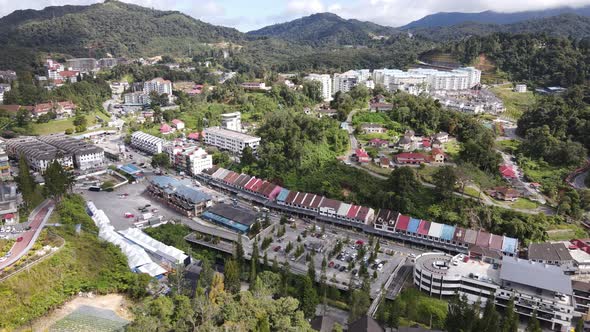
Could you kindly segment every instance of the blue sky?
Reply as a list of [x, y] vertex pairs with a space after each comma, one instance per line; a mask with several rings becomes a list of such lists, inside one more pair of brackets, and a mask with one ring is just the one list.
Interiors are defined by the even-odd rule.
[[[543, 9], [560, 6], [577, 6], [590, 5], [590, 0], [425, 0], [244, 0], [124, 0], [122, 1], [165, 10], [177, 10], [207, 22], [237, 28], [242, 31], [248, 31], [272, 24], [284, 22], [303, 16], [319, 12], [333, 12], [345, 18], [354, 18], [391, 26], [400, 26], [429, 14], [444, 11], [477, 12], [487, 10], [506, 12]], [[0, 0], [0, 16], [6, 15], [17, 9], [41, 9], [47, 6], [68, 4], [75, 5], [84, 5], [97, 2], [97, 0], [28, 0], [24, 1], [6, 0]]]

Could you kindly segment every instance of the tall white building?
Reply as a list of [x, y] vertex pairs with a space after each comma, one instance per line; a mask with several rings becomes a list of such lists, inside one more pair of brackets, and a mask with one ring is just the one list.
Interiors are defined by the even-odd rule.
[[316, 81], [320, 82], [321, 90], [323, 98], [324, 101], [328, 102], [332, 100], [333, 90], [333, 82], [329, 74], [311, 74], [305, 77], [306, 80]]
[[131, 145], [136, 148], [145, 152], [152, 154], [158, 154], [163, 152], [163, 146], [164, 140], [158, 137], [140, 131], [136, 131], [131, 136]]
[[241, 120], [241, 113], [239, 112], [231, 112], [233, 113], [229, 113], [221, 114], [221, 119], [222, 127], [228, 130], [230, 130], [240, 132], [242, 131]]
[[151, 103], [151, 100], [150, 95], [142, 92], [129, 92], [131, 93], [126, 93], [124, 96], [124, 103], [128, 105], [147, 105]]
[[255, 154], [256, 152], [261, 140], [261, 138], [234, 131], [233, 131], [218, 127], [212, 127], [204, 129], [205, 137], [205, 144], [212, 145], [239, 155], [240, 155], [245, 147], [250, 147]]
[[156, 92], [161, 95], [162, 94], [168, 94], [168, 96], [172, 96], [172, 85], [171, 81], [163, 79], [164, 78], [155, 78], [151, 80], [144, 82], [144, 86], [143, 91], [145, 94], [149, 94], [152, 92]]
[[361, 78], [358, 72], [353, 70], [351, 70], [344, 73], [335, 73], [333, 80], [333, 93], [339, 92], [339, 91], [344, 93], [348, 92], [355, 86], [361, 82]]

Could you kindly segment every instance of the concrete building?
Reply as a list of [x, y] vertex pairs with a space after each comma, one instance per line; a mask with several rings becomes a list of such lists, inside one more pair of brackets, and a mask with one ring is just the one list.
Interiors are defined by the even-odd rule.
[[30, 168], [38, 172], [44, 172], [47, 167], [56, 159], [64, 168], [74, 168], [74, 161], [73, 154], [37, 139], [37, 137], [25, 136], [20, 138], [11, 139], [6, 142], [7, 152], [10, 158], [17, 160], [23, 154], [28, 163]]
[[574, 266], [574, 260], [569, 250], [564, 243], [559, 242], [557, 243], [530, 243], [528, 249], [528, 259], [534, 262], [559, 266], [565, 269], [571, 269], [573, 272]]
[[527, 92], [527, 88], [526, 84], [517, 84], [515, 87], [514, 91], [518, 93], [523, 93]]
[[514, 299], [516, 311], [521, 316], [529, 317], [536, 311], [538, 319], [546, 326], [554, 330], [566, 330], [570, 327], [574, 313], [574, 305], [572, 283], [559, 267], [506, 256], [498, 263], [490, 264], [483, 261], [471, 259], [467, 256], [461, 254], [456, 256], [440, 253], [426, 253], [416, 257], [413, 276], [414, 283], [421, 291], [440, 298], [449, 298], [456, 294], [465, 295], [470, 303], [475, 303], [479, 301], [483, 303], [493, 296], [496, 306], [506, 307], [510, 299]]
[[0, 139], [0, 180], [5, 181], [9, 180], [12, 176], [11, 176], [9, 160], [8, 154], [6, 152], [6, 141], [2, 139]]
[[0, 219], [6, 224], [15, 224], [19, 222], [18, 203], [17, 186], [15, 182], [0, 182]]
[[234, 231], [241, 233], [247, 233], [258, 218], [258, 215], [252, 211], [246, 209], [238, 206], [233, 206], [226, 204], [216, 204], [202, 214], [202, 218]]
[[130, 93], [126, 93], [124, 96], [124, 103], [127, 105], [147, 105], [151, 103], [150, 95], [142, 92], [132, 92]]
[[0, 84], [0, 104], [3, 104], [4, 100], [4, 95], [5, 93], [10, 91], [11, 90], [11, 86], [9, 84], [5, 84], [4, 83]]
[[172, 144], [165, 146], [164, 150], [170, 156], [171, 164], [178, 171], [185, 172], [186, 174], [193, 175], [200, 174], [203, 170], [208, 169], [213, 167], [212, 155], [210, 155], [203, 149], [194, 145], [188, 146], [181, 146]]
[[324, 101], [328, 102], [332, 100], [333, 92], [333, 82], [329, 74], [311, 74], [305, 77], [306, 81], [307, 80], [320, 82], [321, 91], [322, 95]]
[[205, 209], [211, 205], [212, 199], [209, 195], [189, 185], [189, 183], [184, 183], [171, 177], [163, 176], [156, 176], [151, 179], [147, 189], [150, 195], [157, 198], [165, 203], [169, 206], [183, 213], [189, 217], [193, 217], [201, 214]]
[[151, 80], [144, 82], [143, 91], [144, 93], [149, 95], [151, 92], [155, 92], [161, 95], [162, 94], [168, 94], [168, 96], [172, 96], [172, 85], [171, 81], [163, 79], [164, 78], [155, 78]]
[[98, 64], [96, 59], [92, 58], [75, 58], [71, 59], [67, 59], [66, 62], [65, 67], [71, 69], [69, 70], [77, 71], [85, 73], [91, 72], [97, 69], [98, 69]]
[[104, 150], [83, 140], [76, 139], [62, 134], [54, 134], [56, 135], [39, 136], [37, 140], [51, 145], [63, 151], [65, 151], [73, 156], [74, 167], [81, 170], [86, 170], [100, 168], [105, 166], [105, 159]]
[[237, 132], [241, 132], [242, 130], [241, 119], [241, 113], [239, 112], [231, 112], [233, 113], [229, 113], [221, 114], [221, 119], [222, 127], [228, 130], [236, 131]]
[[245, 147], [250, 147], [255, 154], [262, 138], [218, 127], [211, 127], [204, 130], [205, 138], [205, 143], [209, 145], [215, 146], [221, 149], [227, 150], [240, 156]]
[[340, 92], [338, 91], [345, 93], [350, 91], [354, 86], [358, 85], [361, 81], [361, 76], [357, 71], [351, 70], [344, 73], [335, 73], [333, 79], [333, 93]]
[[131, 145], [136, 148], [140, 150], [148, 153], [153, 155], [154, 154], [163, 153], [163, 148], [164, 140], [158, 137], [140, 131], [136, 131], [131, 136]]

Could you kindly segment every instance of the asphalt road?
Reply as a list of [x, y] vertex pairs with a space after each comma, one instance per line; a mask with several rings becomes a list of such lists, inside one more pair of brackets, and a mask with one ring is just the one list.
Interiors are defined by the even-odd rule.
[[46, 200], [32, 212], [29, 217], [28, 226], [31, 226], [30, 230], [21, 233], [22, 240], [14, 244], [10, 251], [11, 255], [4, 261], [0, 263], [0, 270], [1, 270], [11, 265], [17, 261], [30, 250], [44, 226], [54, 206], [53, 200]]

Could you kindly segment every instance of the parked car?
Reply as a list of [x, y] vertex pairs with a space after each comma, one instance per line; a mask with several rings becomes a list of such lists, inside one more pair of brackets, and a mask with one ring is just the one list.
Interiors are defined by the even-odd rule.
[[124, 214], [124, 217], [127, 218], [134, 218], [134, 214], [128, 212]]
[[339, 269], [340, 272], [344, 272], [346, 269], [346, 267], [345, 266], [341, 266]]
[[18, 237], [16, 241], [17, 242], [22, 242], [23, 241], [23, 237], [21, 236], [22, 237]]
[[328, 265], [328, 267], [332, 268], [335, 264], [334, 261], [330, 261]]
[[276, 246], [273, 250], [276, 252], [280, 251], [281, 250], [281, 246]]

